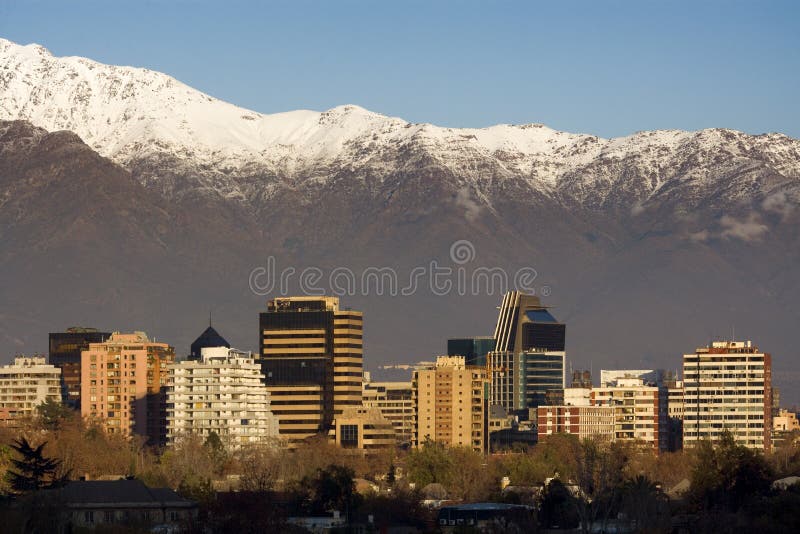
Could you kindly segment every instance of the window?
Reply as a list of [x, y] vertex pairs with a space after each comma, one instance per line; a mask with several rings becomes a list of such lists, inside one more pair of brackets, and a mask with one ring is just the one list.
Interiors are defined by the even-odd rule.
[[341, 433], [340, 443], [342, 447], [347, 448], [358, 448], [358, 425], [341, 425], [340, 429]]
[[84, 522], [87, 523], [93, 523], [94, 521], [94, 512], [90, 510], [88, 510], [84, 512]]

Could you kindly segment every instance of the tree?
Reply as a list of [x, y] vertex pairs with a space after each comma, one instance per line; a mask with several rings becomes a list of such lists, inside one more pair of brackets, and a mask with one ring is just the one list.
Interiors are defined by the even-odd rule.
[[722, 436], [716, 447], [709, 441], [701, 442], [696, 449], [696, 459], [691, 478], [690, 501], [696, 509], [702, 511], [717, 510], [735, 513], [749, 500], [765, 495], [769, 492], [771, 475], [769, 467], [761, 454], [742, 445], [737, 444], [732, 434], [726, 431]]
[[413, 450], [408, 454], [406, 462], [406, 467], [409, 479], [416, 484], [419, 489], [433, 483], [447, 484], [450, 474], [450, 472], [453, 467], [452, 459], [445, 445], [428, 439], [424, 443], [421, 447]]
[[351, 468], [338, 465], [330, 465], [323, 469], [318, 469], [315, 475], [302, 479], [300, 486], [307, 496], [306, 505], [309, 512], [316, 513], [324, 513], [336, 510], [343, 512], [348, 519], [356, 507], [357, 503], [357, 494], [355, 489], [354, 472]]
[[243, 448], [240, 452], [241, 475], [240, 480], [240, 489], [244, 491], [265, 492], [274, 489], [280, 474], [280, 459], [278, 453], [271, 448], [259, 444]]
[[670, 516], [667, 497], [654, 481], [643, 475], [638, 475], [633, 479], [626, 481], [621, 487], [621, 509], [631, 522], [633, 527], [638, 531], [651, 532], [670, 532]]
[[47, 442], [44, 442], [37, 447], [32, 447], [26, 438], [22, 437], [14, 441], [11, 446], [22, 458], [11, 460], [14, 469], [7, 472], [12, 491], [19, 494], [23, 494], [60, 485], [67, 477], [56, 477], [60, 461], [46, 457], [42, 454]]
[[47, 400], [36, 407], [36, 411], [41, 425], [44, 429], [52, 431], [59, 430], [64, 422], [74, 417], [76, 413], [68, 407], [60, 403], [48, 398]]

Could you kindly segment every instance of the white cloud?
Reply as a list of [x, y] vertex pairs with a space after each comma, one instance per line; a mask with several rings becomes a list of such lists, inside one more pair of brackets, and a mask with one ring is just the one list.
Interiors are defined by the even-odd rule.
[[750, 214], [746, 220], [738, 220], [733, 217], [726, 215], [720, 219], [720, 224], [722, 228], [721, 237], [726, 238], [734, 238], [746, 241], [758, 240], [764, 233], [768, 231], [768, 227], [760, 221], [760, 218], [755, 214]]

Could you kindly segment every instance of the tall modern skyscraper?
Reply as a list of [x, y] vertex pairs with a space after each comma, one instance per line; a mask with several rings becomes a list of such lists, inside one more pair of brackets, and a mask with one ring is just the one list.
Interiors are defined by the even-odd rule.
[[487, 366], [487, 354], [495, 349], [495, 341], [493, 337], [489, 336], [479, 336], [477, 337], [448, 339], [447, 346], [447, 355], [452, 356], [464, 356], [466, 365], [481, 366]]
[[565, 375], [565, 325], [557, 321], [546, 307], [542, 305], [538, 297], [513, 291], [503, 296], [494, 336], [496, 349], [488, 354], [488, 365], [491, 375], [491, 403], [501, 405], [510, 413], [514, 413], [527, 419], [532, 410], [535, 418], [535, 409], [541, 405], [545, 405], [547, 393], [564, 389]]
[[754, 449], [769, 450], [771, 445], [772, 405], [771, 355], [761, 351], [749, 341], [719, 341], [698, 349], [692, 354], [687, 354], [683, 356], [684, 386], [683, 440], [684, 447], [691, 447], [701, 440], [717, 441], [726, 430], [732, 433], [738, 443]]
[[90, 343], [101, 343], [110, 337], [111, 332], [101, 332], [94, 328], [76, 327], [69, 327], [65, 332], [49, 333], [49, 363], [61, 369], [62, 395], [63, 402], [74, 409], [80, 409], [81, 391], [81, 352], [87, 349]]
[[260, 342], [259, 359], [271, 397], [272, 412], [278, 417], [281, 437], [293, 444], [320, 433], [326, 434], [333, 426], [335, 417], [347, 407], [362, 406], [363, 360], [362, 340], [363, 326], [363, 313], [339, 308], [339, 297], [286, 297], [269, 300], [267, 311], [260, 314]]

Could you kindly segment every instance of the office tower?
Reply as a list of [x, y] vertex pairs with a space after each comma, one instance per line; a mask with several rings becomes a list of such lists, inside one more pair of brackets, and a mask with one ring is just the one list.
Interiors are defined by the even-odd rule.
[[647, 385], [642, 378], [619, 378], [600, 387], [591, 389], [591, 406], [605, 406], [614, 408], [615, 427], [613, 440], [644, 443], [658, 453], [667, 450], [667, 421], [663, 390], [656, 385]]
[[88, 348], [89, 343], [97, 343], [105, 341], [111, 334], [107, 332], [101, 332], [94, 328], [76, 327], [70, 327], [64, 332], [49, 333], [49, 363], [61, 369], [62, 391], [62, 399], [65, 404], [75, 409], [80, 409], [81, 377], [81, 352]]
[[269, 300], [267, 312], [260, 314], [260, 344], [259, 359], [271, 397], [273, 410], [279, 420], [281, 436], [291, 445], [320, 433], [326, 434], [333, 427], [335, 416], [345, 408], [362, 405], [362, 382], [363, 364], [362, 341], [363, 317], [361, 312], [340, 308], [338, 297], [286, 297]]
[[483, 366], [487, 365], [487, 354], [495, 349], [495, 339], [489, 335], [469, 338], [456, 338], [447, 340], [447, 355], [452, 356], [464, 356], [466, 365]]
[[174, 443], [184, 437], [193, 434], [205, 439], [214, 432], [229, 449], [235, 449], [247, 444], [272, 442], [278, 439], [278, 419], [271, 411], [269, 393], [264, 383], [260, 365], [256, 363], [253, 354], [223, 347], [202, 347], [200, 360], [187, 360], [168, 365], [167, 408], [167, 443]]
[[199, 360], [203, 357], [201, 352], [203, 348], [213, 348], [220, 347], [231, 348], [227, 340], [222, 337], [210, 324], [190, 346], [190, 353], [187, 359], [194, 360]]
[[464, 357], [456, 356], [439, 356], [434, 367], [414, 371], [412, 383], [412, 394], [415, 408], [414, 435], [414, 445], [419, 447], [429, 440], [440, 442], [449, 446], [465, 446], [481, 452], [487, 450], [488, 442], [487, 430], [488, 406], [488, 380], [486, 367], [466, 366]]
[[376, 408], [380, 410], [384, 417], [392, 423], [397, 441], [401, 444], [410, 444], [412, 440], [414, 413], [414, 406], [412, 396], [412, 382], [373, 382], [368, 379], [365, 372], [365, 380], [363, 388], [363, 407], [368, 408]]
[[40, 356], [27, 357], [19, 356], [14, 359], [14, 364], [0, 366], [0, 419], [6, 420], [7, 424], [11, 424], [15, 418], [36, 416], [36, 407], [47, 401], [61, 403], [61, 369], [53, 365], [48, 365], [44, 357]]
[[761, 351], [749, 341], [716, 341], [705, 347], [700, 347], [692, 354], [685, 354], [683, 358], [684, 388], [683, 442], [685, 447], [692, 447], [700, 440], [717, 441], [727, 429], [738, 443], [753, 449], [770, 450], [772, 424], [771, 355]]
[[133, 433], [147, 437], [150, 444], [163, 445], [166, 440], [166, 390], [168, 375], [167, 366], [175, 360], [174, 348], [165, 343], [151, 341], [144, 332], [124, 333], [115, 332], [104, 342], [90, 343], [88, 348], [81, 353], [81, 415], [99, 421], [107, 432], [128, 435]]
[[539, 442], [553, 434], [563, 433], [576, 435], [581, 439], [594, 439], [605, 440], [610, 442], [615, 440], [616, 419], [616, 409], [610, 406], [564, 405], [566, 406], [541, 406], [537, 408], [537, 429]]
[[335, 427], [333, 431], [335, 442], [342, 447], [367, 451], [394, 448], [396, 444], [396, 437], [393, 425], [381, 412], [379, 408], [356, 407], [345, 407], [341, 413], [336, 416]]
[[513, 291], [504, 295], [500, 308], [494, 337], [496, 342], [495, 350], [488, 354], [488, 365], [491, 375], [490, 403], [501, 405], [510, 413], [524, 419], [535, 419], [537, 406], [547, 404], [548, 392], [552, 390], [551, 397], [558, 396], [556, 392], [564, 388], [565, 372], [565, 325], [557, 321], [537, 297]]

